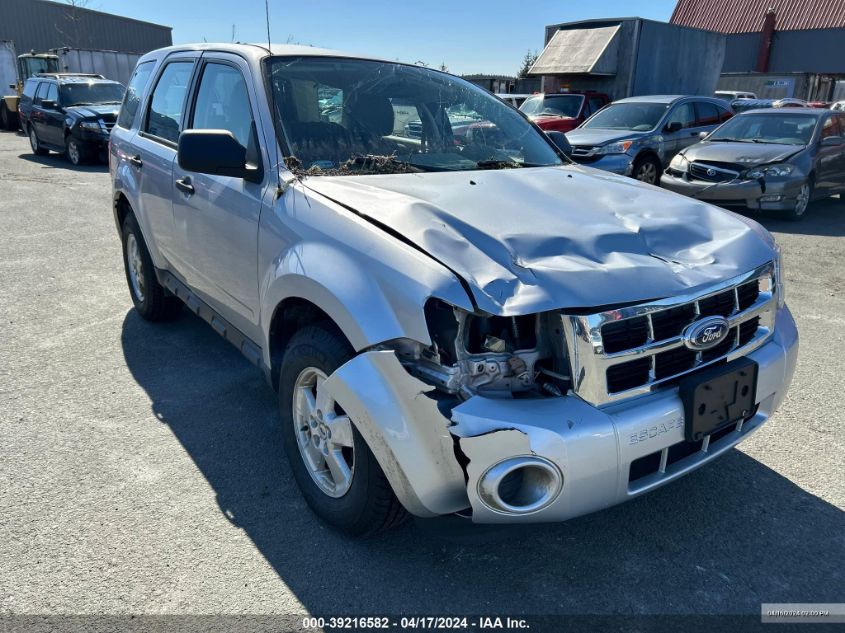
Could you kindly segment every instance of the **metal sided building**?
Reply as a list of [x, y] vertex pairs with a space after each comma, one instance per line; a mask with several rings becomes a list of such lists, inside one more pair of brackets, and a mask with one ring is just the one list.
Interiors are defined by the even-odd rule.
[[717, 31], [726, 35], [726, 57], [719, 84], [719, 89], [752, 91], [762, 98], [792, 97], [822, 101], [845, 99], [845, 0], [679, 0], [670, 21], [674, 24]]
[[528, 74], [542, 77], [543, 92], [558, 92], [562, 90], [591, 90], [606, 93], [613, 99], [650, 94], [713, 94], [725, 59], [725, 36], [720, 33], [638, 18], [601, 19], [551, 25], [545, 28], [545, 48]]
[[44, 0], [0, 0], [0, 40], [11, 40], [19, 54], [32, 51], [41, 52], [59, 48], [86, 49], [99, 49], [130, 53], [145, 53], [154, 49], [172, 45], [171, 27], [151, 23], [74, 6], [67, 3]]

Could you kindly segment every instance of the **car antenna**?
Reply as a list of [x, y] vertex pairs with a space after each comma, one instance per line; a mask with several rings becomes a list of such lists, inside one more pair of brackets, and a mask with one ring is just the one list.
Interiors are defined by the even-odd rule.
[[[278, 114], [276, 106], [276, 92], [273, 80], [273, 68], [272, 63], [268, 63], [269, 73], [269, 86], [272, 110], [271, 115], [271, 122], [273, 123], [275, 155], [275, 163], [277, 178], [277, 186], [274, 201], [284, 194], [286, 186], [283, 186], [280, 161], [279, 158], [279, 143], [278, 132], [276, 128], [276, 118]], [[272, 58], [272, 44], [270, 23], [269, 0], [265, 0], [265, 15], [268, 45], [266, 49]]]

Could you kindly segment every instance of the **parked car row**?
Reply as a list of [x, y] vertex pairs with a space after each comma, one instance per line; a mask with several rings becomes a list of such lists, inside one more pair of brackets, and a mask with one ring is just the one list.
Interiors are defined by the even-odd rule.
[[[793, 220], [803, 216], [812, 200], [845, 191], [845, 114], [840, 110], [812, 108], [800, 100], [756, 100], [750, 92], [729, 105], [723, 98], [734, 94], [718, 93], [714, 98], [686, 96], [642, 96], [619, 100], [603, 107], [565, 135], [564, 146], [571, 159], [581, 164], [626, 176], [722, 206], [742, 208], [755, 211], [776, 211]], [[565, 127], [580, 113], [574, 106], [563, 122]], [[552, 101], [560, 96], [541, 96], [537, 100]], [[555, 128], [543, 120], [546, 129]], [[529, 99], [521, 109], [525, 114]]]

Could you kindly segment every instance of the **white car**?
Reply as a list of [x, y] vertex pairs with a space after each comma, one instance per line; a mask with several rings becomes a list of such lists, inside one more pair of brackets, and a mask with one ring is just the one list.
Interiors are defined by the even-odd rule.
[[737, 99], [756, 99], [758, 98], [756, 94], [752, 92], [738, 91], [716, 91], [713, 96], [730, 102]]

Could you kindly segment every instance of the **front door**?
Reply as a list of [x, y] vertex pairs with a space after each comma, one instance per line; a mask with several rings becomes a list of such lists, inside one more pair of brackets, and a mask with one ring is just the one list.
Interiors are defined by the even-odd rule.
[[696, 129], [696, 114], [693, 102], [684, 102], [673, 107], [667, 117], [663, 133], [664, 139], [664, 159], [667, 164], [676, 154], [697, 141], [698, 133]]
[[[184, 170], [176, 163], [174, 167], [174, 216], [177, 226], [184, 226], [191, 261], [187, 275], [188, 285], [226, 319], [248, 336], [255, 337], [259, 311], [258, 296], [257, 243], [260, 211], [268, 180], [265, 168], [263, 182], [250, 182], [241, 178], [195, 173]], [[257, 97], [253, 88], [247, 64], [238, 56], [217, 53], [207, 54], [203, 56], [187, 129], [204, 129], [227, 130], [247, 149], [248, 160], [259, 165], [266, 164], [261, 147], [267, 145], [255, 126]]]

